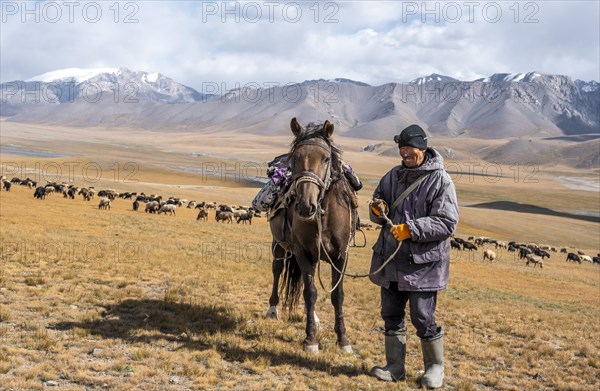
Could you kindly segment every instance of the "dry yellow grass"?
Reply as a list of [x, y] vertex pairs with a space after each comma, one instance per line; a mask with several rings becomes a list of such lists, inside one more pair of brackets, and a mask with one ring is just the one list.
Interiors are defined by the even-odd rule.
[[[298, 312], [278, 321], [264, 319], [271, 287], [270, 235], [265, 219], [254, 219], [252, 226], [216, 223], [212, 212], [208, 222], [196, 222], [194, 210], [179, 208], [175, 217], [132, 212], [130, 201], [117, 199], [110, 211], [98, 210], [97, 201], [69, 200], [56, 195], [42, 201], [33, 199], [32, 190], [15, 185], [10, 193], [0, 192], [0, 234], [2, 266], [0, 270], [0, 390], [42, 389], [47, 381], [59, 383], [60, 389], [141, 389], [174, 390], [197, 389], [281, 390], [326, 389], [391, 389], [366, 375], [370, 367], [383, 361], [383, 337], [377, 330], [380, 326], [378, 288], [365, 279], [346, 279], [346, 322], [355, 353], [347, 356], [336, 350], [332, 306], [320, 287], [317, 309], [322, 325], [319, 333], [321, 352], [317, 357], [301, 351], [305, 322]], [[600, 388], [600, 325], [600, 268], [596, 265], [566, 263], [562, 254], [552, 253], [543, 270], [526, 267], [507, 252], [495, 263], [483, 262], [481, 252], [471, 255], [453, 253], [449, 289], [439, 294], [438, 321], [447, 328], [447, 389], [521, 390], [526, 389], [590, 390]], [[495, 211], [467, 207], [472, 203], [505, 200], [565, 209], [597, 209], [597, 193], [560, 189], [550, 176], [541, 175], [537, 184], [510, 181], [486, 182], [479, 177], [456, 182], [461, 208], [460, 237], [472, 234], [577, 247], [589, 253], [598, 252], [598, 224], [559, 217]], [[151, 151], [132, 146], [139, 169], [132, 183], [106, 176], [95, 187], [143, 191], [200, 200], [248, 204], [257, 190], [228, 179], [210, 178], [168, 169], [175, 165], [190, 166], [199, 162], [184, 154]], [[116, 161], [125, 163], [123, 149], [106, 147], [101, 152], [90, 147], [90, 157], [44, 159], [3, 156], [3, 162], [49, 163], [93, 162], [107, 168]], [[384, 157], [371, 164], [352, 151], [346, 157], [366, 177], [366, 188], [361, 195], [361, 215], [366, 216], [366, 203], [379, 175], [395, 161]], [[422, 365], [419, 341], [409, 324], [407, 367], [408, 380], [391, 388], [415, 390]], [[368, 247], [351, 249], [349, 272], [364, 273], [369, 267], [370, 250], [378, 231], [366, 231]], [[77, 185], [88, 184], [80, 174], [73, 179]], [[322, 266], [323, 281], [329, 281], [330, 272]]]

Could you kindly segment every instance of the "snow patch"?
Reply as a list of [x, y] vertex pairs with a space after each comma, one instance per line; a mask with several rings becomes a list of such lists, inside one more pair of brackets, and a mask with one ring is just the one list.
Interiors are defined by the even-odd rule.
[[159, 77], [159, 73], [155, 72], [156, 73], [151, 73], [146, 75], [146, 80], [150, 82], [155, 82], [157, 81]]
[[29, 82], [36, 81], [40, 81], [48, 83], [53, 81], [67, 79], [74, 79], [77, 83], [81, 83], [103, 73], [111, 73], [116, 74], [119, 70], [119, 68], [91, 68], [87, 69], [77, 68], [68, 68], [49, 72], [39, 75], [27, 80]]

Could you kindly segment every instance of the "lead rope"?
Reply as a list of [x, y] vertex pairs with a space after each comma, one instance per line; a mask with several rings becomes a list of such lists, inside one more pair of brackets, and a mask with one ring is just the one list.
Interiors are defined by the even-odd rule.
[[[345, 259], [343, 271], [338, 270], [335, 265], [331, 261], [326, 251], [325, 253], [333, 268], [338, 272], [342, 274], [342, 279], [344, 275], [354, 278], [359, 278], [370, 277], [375, 275], [381, 272], [391, 261], [395, 256], [399, 250], [401, 246], [403, 241], [399, 241], [396, 249], [377, 270], [371, 273], [365, 274], [355, 274], [345, 273], [347, 256], [348, 256], [346, 251], [346, 259]], [[381, 216], [386, 220], [386, 224], [393, 226], [393, 223], [386, 214], [385, 211]]]

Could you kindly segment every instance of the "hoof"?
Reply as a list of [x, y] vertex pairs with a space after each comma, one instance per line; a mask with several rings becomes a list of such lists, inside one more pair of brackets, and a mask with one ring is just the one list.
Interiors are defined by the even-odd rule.
[[319, 350], [319, 349], [318, 345], [304, 345], [304, 350], [307, 352], [315, 354], [318, 354]]
[[347, 354], [352, 354], [353, 352], [352, 346], [350, 345], [346, 345], [344, 346], [340, 346], [340, 350], [344, 353]]
[[266, 318], [268, 318], [278, 320], [279, 318], [278, 311], [276, 307], [274, 306], [270, 306], [266, 314]]

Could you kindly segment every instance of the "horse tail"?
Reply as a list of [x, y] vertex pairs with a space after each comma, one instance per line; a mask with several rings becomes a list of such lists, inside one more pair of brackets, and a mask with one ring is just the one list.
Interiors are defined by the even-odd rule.
[[285, 259], [284, 264], [283, 278], [280, 287], [280, 295], [284, 297], [283, 307], [287, 308], [290, 313], [297, 307], [303, 287], [302, 273], [295, 256], [291, 255]]

